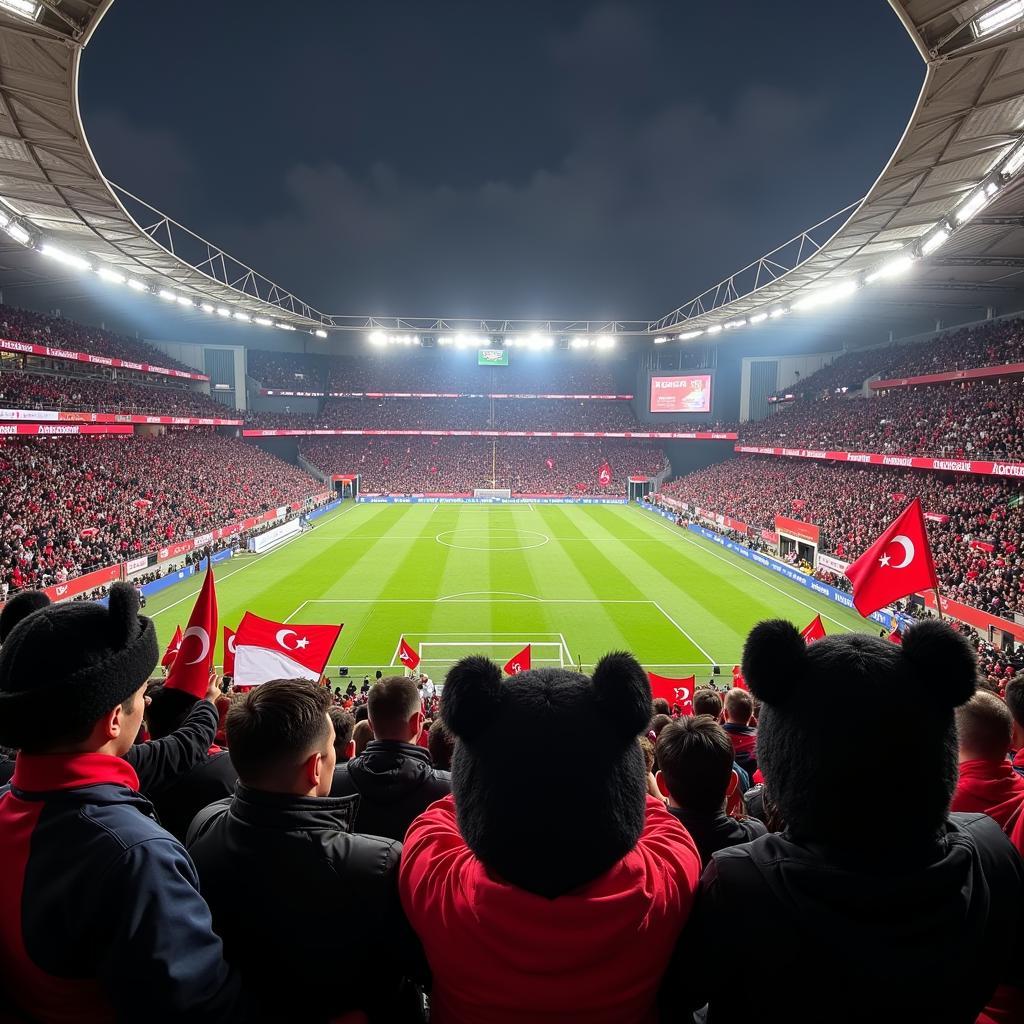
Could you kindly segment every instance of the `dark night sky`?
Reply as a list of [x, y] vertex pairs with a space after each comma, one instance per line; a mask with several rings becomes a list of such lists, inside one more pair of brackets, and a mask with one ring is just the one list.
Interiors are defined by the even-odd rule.
[[172, 8], [145, 0], [117, 0], [84, 56], [81, 87], [85, 125], [104, 173], [329, 313], [650, 318], [662, 314], [776, 244], [862, 195], [892, 152], [909, 117], [925, 69], [885, 0], [838, 4], [801, 0], [737, 0], [706, 5], [664, 0], [488, 0], [314, 0], [293, 4], [208, 0], [177, 0]]

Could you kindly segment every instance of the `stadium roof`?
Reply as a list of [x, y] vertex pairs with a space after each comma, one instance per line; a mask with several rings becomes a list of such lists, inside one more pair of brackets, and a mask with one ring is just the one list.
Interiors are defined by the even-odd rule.
[[[30, 246], [48, 245], [83, 256], [95, 268], [192, 300], [189, 317], [203, 321], [202, 303], [248, 318], [264, 318], [297, 330], [377, 328], [386, 331], [468, 331], [485, 334], [542, 330], [549, 333], [686, 334], [756, 317], [863, 278], [906, 252], [915, 258], [908, 276], [875, 285], [849, 305], [848, 321], [892, 321], [909, 308], [1016, 309], [1024, 303], [1024, 174], [999, 175], [1015, 161], [1024, 133], [1024, 0], [889, 0], [927, 65], [925, 80], [908, 128], [889, 162], [864, 199], [818, 224], [657, 321], [546, 321], [348, 316], [322, 313], [104, 177], [91, 153], [81, 120], [77, 84], [82, 52], [115, 0], [0, 0], [0, 229], [9, 213], [15, 217], [0, 234], [0, 263], [38, 281], [57, 304], [67, 288], [51, 264], [9, 235], [25, 229]], [[957, 224], [955, 210], [988, 182], [993, 193], [970, 220]], [[919, 259], [920, 251], [947, 217], [950, 231], [943, 244]]]

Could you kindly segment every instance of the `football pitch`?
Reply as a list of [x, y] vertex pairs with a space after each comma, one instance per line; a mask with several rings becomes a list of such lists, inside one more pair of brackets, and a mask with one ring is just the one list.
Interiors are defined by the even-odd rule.
[[[262, 555], [242, 554], [215, 567], [220, 623], [235, 629], [244, 611], [288, 623], [345, 623], [329, 663], [333, 682], [342, 664], [355, 676], [400, 670], [397, 651], [402, 635], [422, 655], [421, 669], [440, 681], [451, 664], [469, 653], [484, 653], [502, 664], [526, 644], [532, 644], [533, 667], [581, 665], [587, 673], [607, 650], [630, 649], [648, 669], [664, 675], [696, 675], [699, 682], [710, 679], [715, 665], [721, 666], [721, 683], [728, 681], [750, 627], [765, 617], [785, 617], [801, 628], [820, 612], [828, 632], [878, 629], [858, 615], [740, 558], [646, 510], [633, 506], [348, 504], [316, 521], [315, 528]], [[150, 599], [146, 612], [155, 619], [162, 650], [178, 626], [186, 623], [202, 578], [195, 577]], [[215, 661], [222, 662], [220, 637]]]

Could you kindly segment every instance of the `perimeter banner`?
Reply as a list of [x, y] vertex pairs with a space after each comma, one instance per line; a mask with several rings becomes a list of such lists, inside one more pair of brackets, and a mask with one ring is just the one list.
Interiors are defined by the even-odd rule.
[[210, 380], [207, 375], [193, 372], [165, 368], [145, 363], [139, 363], [121, 359], [79, 352], [70, 349], [53, 347], [5, 339], [0, 339], [0, 350], [34, 356], [80, 362], [111, 367], [128, 369], [185, 379], [204, 381]]
[[738, 435], [734, 432], [580, 432], [532, 431], [466, 430], [413, 430], [391, 429], [244, 429], [241, 434], [246, 437], [277, 436], [421, 436], [486, 437], [528, 437], [583, 438], [664, 439], [721, 440], [736, 440]]

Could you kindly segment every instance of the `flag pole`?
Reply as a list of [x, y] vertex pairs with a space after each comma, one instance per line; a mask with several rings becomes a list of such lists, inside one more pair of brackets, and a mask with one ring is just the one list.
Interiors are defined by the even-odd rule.
[[941, 606], [941, 597], [937, 581], [936, 584], [932, 589], [935, 599], [939, 621], [944, 621], [944, 618]]

